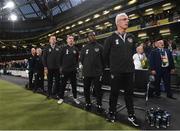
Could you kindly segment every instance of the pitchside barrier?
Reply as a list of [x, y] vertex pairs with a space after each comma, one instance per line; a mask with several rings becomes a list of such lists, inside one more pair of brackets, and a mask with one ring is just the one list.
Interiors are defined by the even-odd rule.
[[[11, 75], [21, 77], [28, 78], [28, 70], [23, 69], [25, 70], [23, 70], [14, 69], [10, 70], [6, 70], [6, 73]], [[110, 75], [109, 70], [110, 69], [106, 68], [103, 75], [103, 80], [102, 82], [104, 86], [102, 87], [105, 89], [107, 88], [108, 91], [110, 87], [109, 88], [110, 82]], [[173, 89], [178, 89], [179, 91], [180, 87], [180, 81], [179, 77], [180, 78], [178, 74], [172, 74], [171, 77], [171, 85]], [[78, 70], [77, 77], [78, 81], [77, 84], [82, 87], [83, 86], [82, 79], [82, 71], [80, 70]], [[3, 74], [3, 70], [0, 70], [1, 74]], [[45, 76], [45, 80], [47, 80], [46, 74]]]

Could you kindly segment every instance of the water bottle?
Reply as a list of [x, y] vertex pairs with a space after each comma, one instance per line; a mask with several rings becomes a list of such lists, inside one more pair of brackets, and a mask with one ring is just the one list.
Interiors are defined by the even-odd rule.
[[154, 126], [154, 122], [155, 121], [154, 117], [155, 119], [154, 114], [154, 108], [151, 108], [149, 112], [149, 123], [151, 127]]
[[156, 128], [160, 128], [161, 120], [161, 111], [160, 107], [158, 107], [155, 112], [155, 126]]
[[149, 115], [150, 117], [150, 110], [147, 110], [146, 112], [146, 116], [145, 117], [149, 124], [150, 124]]
[[161, 115], [158, 113], [157, 113], [155, 121], [155, 126], [156, 128], [160, 128], [161, 120]]
[[163, 92], [165, 92], [165, 89], [164, 82], [161, 82], [160, 85], [160, 90]]
[[156, 111], [157, 113], [162, 109], [160, 107], [157, 107]]
[[169, 128], [170, 124], [170, 117], [171, 117], [170, 113], [166, 111], [165, 113], [167, 118], [167, 125]]
[[162, 120], [161, 127], [166, 128], [167, 128], [167, 117], [166, 113], [163, 113], [162, 116]]

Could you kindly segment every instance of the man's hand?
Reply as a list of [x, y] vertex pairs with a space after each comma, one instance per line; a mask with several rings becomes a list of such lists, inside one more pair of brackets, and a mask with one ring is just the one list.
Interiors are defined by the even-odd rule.
[[62, 67], [59, 68], [60, 74], [62, 74]]
[[152, 75], [156, 75], [156, 71], [154, 70], [152, 70], [151, 73]]
[[47, 67], [44, 67], [44, 72], [47, 76], [48, 72], [48, 71]]
[[169, 73], [174, 74], [175, 73], [175, 69], [171, 69], [171, 72]]

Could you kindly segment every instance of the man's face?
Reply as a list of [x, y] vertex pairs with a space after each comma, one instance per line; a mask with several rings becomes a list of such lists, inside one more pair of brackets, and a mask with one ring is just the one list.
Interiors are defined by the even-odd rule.
[[143, 47], [139, 47], [139, 53], [142, 54], [144, 52]]
[[170, 45], [174, 42], [171, 40], [169, 40], [168, 43]]
[[90, 33], [92, 34], [88, 34], [88, 39], [91, 43], [92, 42], [96, 41], [96, 38], [94, 33]]
[[160, 41], [157, 41], [158, 48], [164, 48], [164, 41], [162, 40], [158, 40]]
[[67, 39], [67, 43], [69, 46], [73, 46], [74, 42], [74, 37], [72, 36], [68, 36]]
[[51, 36], [49, 40], [49, 43], [52, 44], [56, 44], [57, 40], [56, 42], [56, 37], [55, 36]]
[[128, 27], [129, 20], [128, 16], [124, 15], [123, 15], [119, 17], [117, 23], [117, 27], [124, 28], [122, 29], [127, 29]]
[[39, 57], [42, 53], [42, 50], [39, 48], [35, 50], [37, 51], [36, 52]]
[[35, 55], [36, 51], [35, 48], [32, 48], [31, 50], [31, 54], [34, 55]]

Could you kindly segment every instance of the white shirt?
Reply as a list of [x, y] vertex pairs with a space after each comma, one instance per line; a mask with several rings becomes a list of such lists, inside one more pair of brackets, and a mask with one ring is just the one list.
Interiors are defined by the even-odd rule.
[[[164, 67], [168, 67], [169, 66], [169, 62], [168, 57], [166, 51], [165, 52], [165, 56], [161, 56], [162, 61], [162, 65], [160, 66]], [[166, 64], [163, 65], [163, 64], [164, 60]]]
[[141, 63], [142, 58], [143, 60], [144, 55], [143, 54], [139, 54], [137, 53], [133, 55], [134, 65], [135, 65], [135, 69], [143, 69]]
[[55, 44], [50, 44], [53, 49], [55, 48]]

